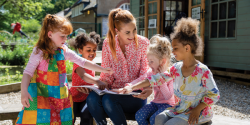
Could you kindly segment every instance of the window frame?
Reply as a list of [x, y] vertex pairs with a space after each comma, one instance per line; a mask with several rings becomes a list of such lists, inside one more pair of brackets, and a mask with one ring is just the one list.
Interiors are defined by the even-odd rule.
[[[140, 0], [139, 7], [139, 15], [138, 20], [139, 24], [140, 22], [140, 19], [144, 19], [144, 24], [143, 28], [140, 28], [140, 23], [139, 26], [138, 24], [137, 34], [138, 34], [145, 37], [145, 4], [145, 0], [143, 5], [142, 3], [141, 5], [141, 3], [143, 0]], [[143, 7], [144, 8], [143, 11], [144, 15], [140, 15], [140, 8]], [[144, 33], [142, 34], [140, 34], [140, 31], [143, 31]]]
[[[224, 0], [222, 1], [218, 0], [218, 2], [212, 2], [212, 0], [210, 0], [210, 7], [209, 7], [210, 9], [209, 18], [210, 16], [209, 21], [209, 40], [233, 40], [237, 39], [237, 33], [238, 13], [237, 15], [238, 11], [238, 1], [236, 0]], [[236, 12], [235, 18], [228, 18], [229, 2], [231, 2], [234, 1], [236, 2], [236, 10], [235, 14]], [[235, 21], [235, 37], [228, 37], [228, 22], [231, 21]], [[219, 36], [219, 23], [225, 21], [226, 21], [226, 30], [225, 37], [221, 38]], [[219, 19], [220, 13], [220, 4], [222, 3], [226, 3], [227, 7], [226, 12], [226, 19]], [[212, 29], [212, 24], [213, 22], [217, 22], [217, 37], [215, 38], [213, 38], [211, 37], [212, 33], [211, 35]], [[212, 6], [214, 5], [218, 5], [217, 18], [216, 20], [212, 20]]]

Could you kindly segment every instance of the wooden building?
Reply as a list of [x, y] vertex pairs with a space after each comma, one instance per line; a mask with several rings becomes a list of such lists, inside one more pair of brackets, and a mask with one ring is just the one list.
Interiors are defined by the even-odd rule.
[[155, 34], [169, 35], [172, 27], [170, 26], [174, 26], [177, 19], [185, 16], [194, 18], [200, 20], [200, 35], [205, 45], [204, 48], [204, 52], [203, 56], [197, 57], [200, 61], [204, 63], [210, 67], [215, 75], [221, 76], [235, 80], [235, 79], [250, 83], [250, 12], [250, 0], [130, 0], [130, 7], [132, 14], [136, 17], [137, 21], [138, 34], [142, 35], [146, 37], [151, 38]]

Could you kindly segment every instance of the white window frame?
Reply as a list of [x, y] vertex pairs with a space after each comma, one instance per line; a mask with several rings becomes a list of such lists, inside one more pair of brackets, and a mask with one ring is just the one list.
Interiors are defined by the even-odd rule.
[[124, 3], [118, 7], [121, 8], [121, 9], [130, 11], [130, 3]]

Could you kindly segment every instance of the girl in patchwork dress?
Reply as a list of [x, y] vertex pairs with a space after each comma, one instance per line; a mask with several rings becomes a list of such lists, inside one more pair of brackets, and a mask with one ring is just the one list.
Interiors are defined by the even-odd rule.
[[22, 111], [19, 113], [16, 124], [19, 125], [51, 125], [49, 124], [58, 125], [72, 125], [74, 120], [73, 109], [72, 111], [73, 105], [72, 97], [68, 91], [68, 86], [66, 74], [66, 68], [65, 61], [69, 60], [75, 63], [84, 68], [87, 68], [91, 70], [98, 71], [106, 73], [112, 73], [112, 70], [108, 68], [103, 68], [77, 55], [76, 53], [69, 49], [64, 44], [67, 38], [67, 35], [71, 33], [73, 29], [71, 24], [67, 19], [54, 15], [47, 14], [44, 19], [39, 39], [31, 55], [28, 63], [24, 71], [21, 86], [21, 102], [24, 107]]
[[212, 105], [216, 103], [219, 99], [219, 91], [214, 80], [211, 72], [207, 66], [196, 60], [194, 56], [201, 53], [202, 49], [202, 43], [201, 39], [198, 35], [199, 25], [199, 21], [189, 18], [183, 18], [178, 21], [174, 29], [174, 33], [171, 34], [173, 53], [178, 61], [182, 61], [177, 63], [176, 63], [167, 71], [153, 75], [149, 77], [145, 80], [136, 84], [147, 86], [149, 85], [153, 87], [161, 85], [171, 80], [174, 80], [173, 88], [176, 99], [176, 104], [172, 107], [167, 108], [167, 109], [155, 117], [155, 125], [179, 125], [202, 124], [211, 120], [213, 115], [212, 109]]
[[[160, 86], [157, 86], [153, 87], [154, 93], [154, 100], [153, 100], [148, 104], [142, 107], [141, 109], [136, 112], [135, 116], [136, 120], [139, 125], [147, 125], [149, 124], [154, 125], [155, 121], [155, 117], [160, 113], [166, 109], [166, 108], [171, 107], [175, 104], [174, 92], [173, 87], [173, 80], [172, 80], [165, 83]], [[167, 38], [159, 36], [160, 35], [154, 35], [150, 40], [150, 44], [147, 51], [147, 56], [148, 64], [150, 68], [147, 73], [147, 77], [148, 77], [155, 74], [159, 72], [158, 70], [159, 66], [164, 67], [163, 71], [169, 67], [171, 62], [170, 62], [172, 47], [171, 49], [171, 44]], [[137, 89], [141, 87], [130, 84], [128, 84], [123, 90], [123, 92], [127, 92], [127, 90]], [[145, 79], [146, 78], [142, 79], [137, 79], [135, 83], [136, 83]]]

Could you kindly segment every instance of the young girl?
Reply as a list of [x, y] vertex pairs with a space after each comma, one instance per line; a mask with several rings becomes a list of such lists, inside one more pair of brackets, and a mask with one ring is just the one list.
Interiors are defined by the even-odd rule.
[[[170, 69], [171, 70], [159, 74], [153, 75], [147, 79], [141, 82], [136, 84], [136, 88], [150, 85], [152, 87], [161, 85], [173, 79], [174, 81], [174, 93], [176, 97], [176, 102], [175, 106], [167, 108], [168, 109], [156, 116], [155, 120], [155, 124], [160, 125], [180, 125], [197, 124], [201, 124], [207, 122], [211, 120], [213, 115], [212, 110], [212, 105], [218, 101], [219, 97], [219, 91], [213, 78], [211, 71], [207, 67], [207, 66], [196, 60], [194, 56], [201, 53], [202, 43], [200, 38], [198, 35], [199, 21], [189, 18], [183, 18], [177, 22], [177, 25], [174, 29], [174, 33], [171, 34], [173, 53], [178, 61], [183, 61], [174, 64]], [[135, 90], [135, 87], [131, 88]]]
[[[136, 119], [139, 125], [146, 125], [150, 124], [153, 125], [155, 122], [155, 118], [156, 116], [167, 108], [172, 106], [175, 104], [173, 86], [173, 81], [169, 81], [159, 86], [156, 86], [153, 88], [154, 92], [154, 100], [150, 102], [152, 103], [146, 105], [139, 110], [137, 112], [135, 116]], [[165, 68], [170, 67], [171, 48], [171, 44], [167, 38], [161, 37], [158, 35], [154, 35], [150, 40], [150, 44], [147, 51], [147, 56], [148, 64], [150, 68], [150, 70], [148, 70], [147, 75], [148, 77], [152, 75], [157, 73], [160, 66]], [[125, 89], [123, 90], [134, 88], [138, 88], [134, 85], [130, 85], [132, 86], [125, 87]], [[138, 82], [142, 80], [144, 79], [138, 79]]]
[[35, 48], [34, 48], [24, 72], [21, 85], [21, 101], [23, 106], [24, 106], [23, 110], [19, 113], [16, 124], [18, 125], [31, 124], [51, 124], [72, 125], [74, 116], [72, 108], [73, 104], [72, 98], [68, 91], [68, 85], [67, 83], [65, 61], [68, 60], [74, 62], [82, 67], [97, 71], [108, 73], [112, 73], [112, 70], [103, 68], [77, 55], [76, 53], [69, 49], [64, 44], [66, 40], [67, 35], [72, 32], [72, 26], [68, 20], [64, 18], [54, 15], [47, 14], [44, 19], [38, 42], [37, 43]]
[[[96, 53], [97, 45], [100, 41], [100, 35], [99, 35], [94, 32], [92, 32], [88, 35], [84, 33], [76, 37], [76, 39], [71, 43], [74, 48], [79, 51], [82, 57], [88, 60], [92, 61], [96, 57]], [[73, 98], [73, 104], [74, 116], [80, 116], [81, 120], [80, 125], [92, 125], [92, 117], [89, 111], [88, 112], [88, 108], [84, 108], [86, 104], [86, 99], [88, 95], [89, 91], [89, 89], [85, 88], [79, 88], [71, 87], [70, 90], [71, 93]], [[105, 87], [106, 84], [94, 78], [95, 74], [95, 72], [94, 71], [83, 68], [76, 64], [73, 65], [72, 80], [72, 86], [91, 85], [90, 83], [92, 83], [96, 84], [101, 88]]]

